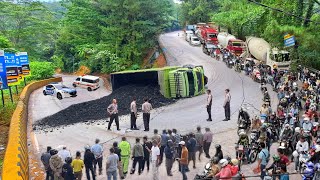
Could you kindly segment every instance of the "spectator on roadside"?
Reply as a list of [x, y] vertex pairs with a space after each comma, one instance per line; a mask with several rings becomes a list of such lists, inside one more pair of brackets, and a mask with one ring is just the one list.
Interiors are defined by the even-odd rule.
[[64, 163], [65, 161], [65, 160], [67, 157], [71, 157], [71, 154], [69, 150], [68, 151], [65, 145], [63, 145], [63, 149], [58, 151], [58, 154], [61, 158]]
[[159, 172], [158, 168], [159, 170], [160, 156], [160, 150], [158, 146], [158, 142], [155, 140], [153, 140], [153, 145], [151, 149], [148, 148], [148, 150], [151, 154], [152, 170], [153, 176], [153, 180], [159, 180]]
[[231, 98], [230, 91], [231, 90], [227, 89], [225, 91], [225, 98], [223, 108], [224, 106], [225, 112], [225, 117], [224, 121], [226, 121], [230, 120], [230, 104]]
[[82, 178], [82, 170], [84, 166], [84, 163], [82, 159], [81, 160], [81, 155], [80, 151], [77, 151], [76, 154], [76, 158], [72, 161], [71, 166], [73, 167], [74, 175], [76, 180], [81, 180]]
[[179, 160], [181, 168], [181, 172], [183, 177], [183, 180], [187, 180], [187, 176], [186, 173], [188, 170], [188, 149], [186, 148], [185, 141], [182, 141], [179, 143], [182, 147], [181, 158]]
[[207, 158], [210, 158], [210, 156], [209, 152], [213, 137], [213, 133], [210, 130], [210, 128], [205, 128], [206, 133], [205, 131], [203, 138], [203, 142], [204, 146], [203, 147], [205, 154]]
[[129, 143], [126, 139], [126, 137], [122, 137], [122, 141], [120, 142], [119, 147], [121, 151], [121, 158], [123, 170], [124, 176], [126, 176], [128, 172], [128, 167], [131, 150], [131, 147]]
[[96, 175], [97, 164], [98, 164], [99, 168], [99, 175], [102, 175], [102, 169], [103, 153], [103, 147], [99, 144], [100, 140], [98, 139], [95, 140], [95, 146], [94, 144], [91, 148], [91, 151], [94, 155], [95, 156], [94, 163], [94, 171]]
[[86, 147], [85, 150], [84, 158], [84, 162], [86, 174], [87, 180], [90, 180], [91, 179], [90, 176], [90, 172], [91, 170], [92, 179], [94, 180], [95, 180], [95, 174], [94, 170], [93, 165], [95, 158], [93, 153], [91, 152], [90, 147]]
[[201, 153], [202, 154], [203, 152], [203, 133], [201, 132], [201, 128], [199, 125], [197, 128], [197, 132], [195, 133], [196, 145], [196, 151], [200, 151], [199, 152], [198, 158], [200, 162]]
[[172, 176], [172, 171], [171, 171], [174, 161], [174, 149], [172, 140], [168, 140], [167, 144], [164, 150], [165, 155], [166, 159], [165, 165], [166, 165], [167, 174], [168, 176]]
[[62, 174], [62, 167], [64, 164], [61, 158], [58, 154], [58, 151], [54, 149], [51, 149], [50, 152], [51, 157], [49, 161], [50, 167], [52, 169], [54, 177], [54, 180], [61, 180], [63, 179]]
[[112, 180], [111, 179], [113, 176], [113, 180], [117, 180], [117, 169], [119, 161], [119, 159], [118, 155], [114, 153], [114, 148], [110, 148], [110, 154], [107, 159], [106, 168], [107, 176], [108, 180]]
[[154, 134], [151, 139], [153, 143], [154, 140], [156, 140], [158, 144], [157, 143], [158, 147], [161, 145], [161, 135], [158, 134], [158, 130], [156, 129], [154, 129]]
[[174, 144], [175, 142], [175, 138], [171, 129], [168, 129], [167, 133], [168, 131], [168, 138], [170, 141], [171, 139]]
[[137, 114], [137, 110], [136, 99], [134, 96], [133, 100], [130, 105], [131, 117], [131, 127], [130, 125], [131, 130], [139, 130], [136, 125]]
[[160, 150], [160, 165], [163, 161], [163, 158], [164, 150], [166, 146], [169, 139], [169, 137], [166, 130], [163, 130], [162, 134], [161, 135], [161, 140], [160, 145], [161, 143]]
[[261, 143], [260, 146], [262, 149], [258, 155], [258, 164], [257, 169], [260, 169], [261, 175], [260, 174], [261, 179], [264, 179], [265, 175], [266, 177], [266, 172], [263, 170], [265, 169], [268, 162], [269, 156], [269, 152], [266, 148], [266, 147], [265, 143]]
[[111, 104], [108, 106], [107, 111], [110, 116], [110, 120], [108, 124], [108, 130], [112, 130], [110, 129], [113, 122], [114, 121], [115, 121], [117, 128], [118, 131], [122, 130], [119, 127], [119, 123], [118, 108], [117, 100], [115, 99], [113, 99]]
[[119, 159], [118, 168], [119, 175], [121, 179], [124, 179], [123, 168], [122, 162], [121, 159], [121, 149], [119, 149], [118, 144], [118, 142], [114, 142], [113, 145], [114, 153], [117, 154]]
[[212, 121], [211, 114], [212, 101], [212, 97], [211, 90], [208, 89], [207, 92], [207, 100], [206, 107], [208, 115], [208, 117], [207, 121]]
[[152, 111], [152, 106], [149, 102], [147, 98], [146, 99], [145, 97], [144, 102], [142, 105], [143, 119], [145, 130], [143, 131], [149, 131], [150, 114], [151, 109]]
[[188, 163], [189, 165], [190, 161], [193, 161], [193, 166], [194, 170], [196, 168], [195, 163], [196, 165], [196, 159], [195, 155], [196, 149], [196, 140], [194, 136], [196, 136], [192, 133], [190, 133], [189, 136], [190, 137], [187, 143], [188, 155]]
[[147, 171], [149, 171], [150, 167], [150, 152], [147, 150], [152, 148], [152, 144], [149, 140], [148, 142], [148, 138], [149, 137], [145, 136], [143, 138], [143, 143], [144, 157], [142, 165], [142, 172], [144, 169], [146, 163], [147, 165]]
[[181, 141], [181, 137], [180, 134], [177, 133], [177, 129], [173, 129], [172, 132], [174, 133], [172, 133], [175, 139], [174, 144], [175, 149], [176, 147], [176, 152], [177, 150], [177, 149], [179, 146], [179, 142]]
[[136, 143], [133, 148], [132, 156], [133, 162], [132, 168], [130, 174], [134, 174], [136, 165], [138, 162], [138, 174], [140, 175], [142, 171], [142, 165], [144, 157], [144, 154], [143, 147], [140, 142], [140, 138], [136, 138]]
[[65, 160], [65, 163], [62, 167], [62, 176], [64, 179], [65, 180], [74, 180], [76, 179], [74, 173], [73, 174], [73, 169], [71, 165], [72, 161], [72, 158], [71, 157], [67, 157]]
[[51, 157], [50, 152], [51, 148], [52, 149], [49, 145], [47, 148], [47, 151], [41, 155], [41, 160], [45, 168], [46, 174], [46, 180], [53, 180], [54, 176], [53, 178], [53, 175], [52, 171], [50, 167], [50, 162], [49, 162]]

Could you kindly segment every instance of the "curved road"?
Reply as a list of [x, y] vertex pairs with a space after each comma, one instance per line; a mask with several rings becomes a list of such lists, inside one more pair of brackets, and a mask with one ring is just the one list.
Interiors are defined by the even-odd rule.
[[[151, 136], [153, 127], [160, 130], [176, 128], [182, 133], [193, 131], [198, 124], [204, 127], [210, 127], [215, 134], [214, 139], [215, 143], [222, 144], [226, 154], [234, 155], [234, 151], [233, 147], [237, 137], [235, 130], [238, 109], [243, 105], [248, 107], [250, 114], [256, 114], [262, 103], [262, 98], [258, 83], [253, 82], [250, 78], [233, 70], [226, 67], [224, 63], [213, 59], [203, 53], [201, 47], [192, 47], [185, 41], [182, 32], [172, 32], [160, 36], [160, 41], [164, 45], [169, 65], [183, 65], [188, 64], [199, 65], [203, 65], [205, 74], [209, 79], [208, 88], [212, 90], [213, 96], [213, 105], [212, 110], [213, 122], [206, 122], [207, 116], [205, 105], [206, 103], [206, 95], [199, 96], [180, 100], [176, 103], [169, 106], [153, 110], [150, 124], [151, 132], [136, 131], [130, 132], [125, 130], [129, 127], [129, 116], [120, 117], [120, 125], [121, 131], [107, 132], [105, 120], [101, 120], [94, 122], [81, 123], [64, 127], [49, 129], [45, 131], [36, 131], [32, 137], [34, 141], [36, 152], [43, 152], [48, 145], [55, 147], [62, 145], [66, 145], [74, 155], [77, 150], [83, 151], [83, 147], [88, 144], [92, 145], [96, 137], [99, 138], [104, 142], [105, 151], [105, 155], [109, 155], [107, 151], [114, 140], [120, 141], [122, 135], [129, 137], [132, 147], [134, 143], [134, 137], [141, 137], [145, 135]], [[44, 117], [51, 115], [73, 104], [82, 102], [107, 95], [109, 93], [104, 89], [100, 89], [92, 94], [86, 91], [79, 91], [78, 97], [71, 99], [66, 99], [59, 101], [55, 98], [48, 96], [44, 97], [39, 89], [31, 95], [29, 106], [29, 116], [32, 122], [38, 121]], [[230, 88], [232, 97], [231, 104], [231, 110], [232, 114], [231, 121], [224, 122], [224, 110], [222, 106], [224, 101], [224, 89]], [[199, 168], [190, 172], [190, 179], [196, 173], [201, 170], [205, 161], [203, 161], [197, 165]], [[131, 176], [127, 179], [150, 179], [151, 172], [142, 178], [139, 176]], [[177, 168], [174, 164], [174, 175], [172, 179], [181, 178], [181, 174], [177, 172]], [[64, 77], [64, 81], [67, 86], [75, 77]], [[138, 117], [138, 124], [142, 125], [142, 118]], [[164, 173], [160, 173], [165, 179], [169, 179]], [[164, 164], [160, 168], [160, 172], [164, 171]], [[140, 126], [141, 130], [144, 127]]]

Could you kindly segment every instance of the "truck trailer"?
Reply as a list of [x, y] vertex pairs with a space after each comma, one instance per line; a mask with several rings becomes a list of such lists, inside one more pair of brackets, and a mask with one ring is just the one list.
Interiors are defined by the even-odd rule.
[[132, 84], [149, 85], [159, 86], [160, 92], [164, 97], [169, 98], [183, 98], [196, 96], [204, 93], [207, 79], [204, 74], [203, 66], [196, 66], [188, 65], [182, 67], [170, 66], [162, 68], [156, 68], [139, 70], [129, 71], [116, 72], [111, 74], [111, 78], [112, 90], [115, 90], [123, 86]]

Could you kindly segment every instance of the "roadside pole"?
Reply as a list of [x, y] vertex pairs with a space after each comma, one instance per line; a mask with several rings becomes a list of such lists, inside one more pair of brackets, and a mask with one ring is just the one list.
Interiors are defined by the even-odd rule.
[[18, 86], [16, 85], [15, 87], [16, 91], [16, 95], [18, 95], [19, 91], [18, 93]]
[[3, 108], [5, 105], [5, 103], [3, 91], [1, 88], [1, 92], [2, 102]]
[[26, 80], [26, 78], [24, 78], [24, 86], [26, 86], [27, 85]]
[[12, 93], [11, 86], [9, 86], [10, 97], [12, 104], [13, 102], [13, 98]]

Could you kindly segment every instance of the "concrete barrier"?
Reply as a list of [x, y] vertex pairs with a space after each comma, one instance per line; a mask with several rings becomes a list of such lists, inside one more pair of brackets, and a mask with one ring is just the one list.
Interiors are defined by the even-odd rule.
[[29, 180], [29, 168], [27, 136], [28, 108], [28, 103], [30, 95], [33, 91], [44, 86], [49, 83], [54, 82], [61, 82], [63, 78], [59, 77], [57, 78], [53, 78], [40, 81], [34, 82], [26, 86], [21, 93], [17, 106], [15, 110], [11, 119], [9, 132], [8, 137], [8, 141], [4, 159], [2, 171], [2, 180]]

